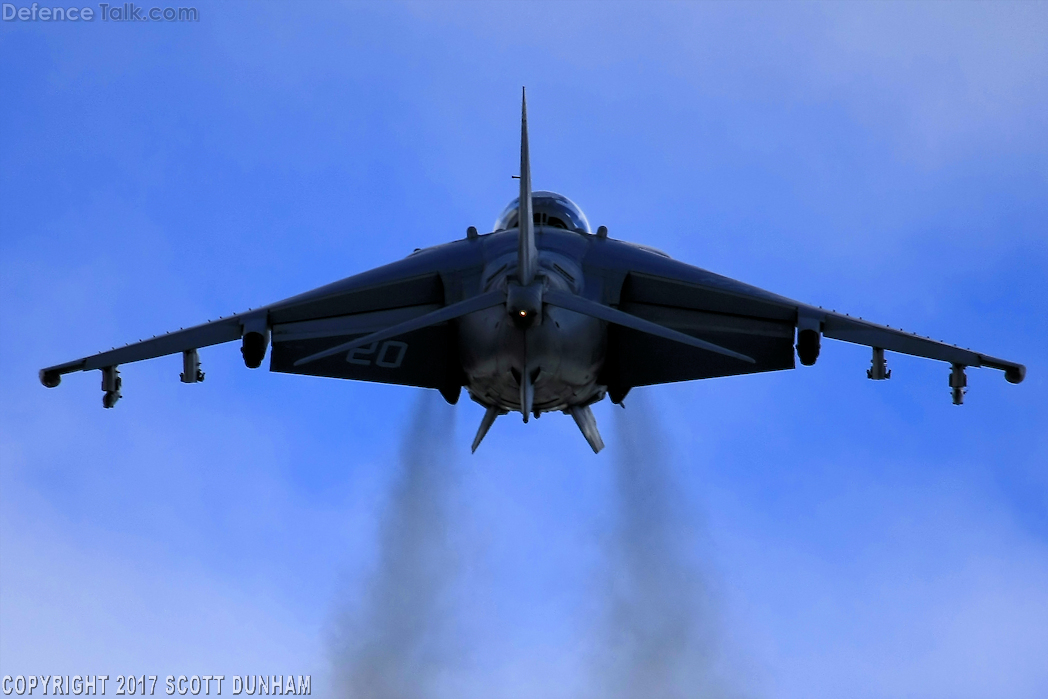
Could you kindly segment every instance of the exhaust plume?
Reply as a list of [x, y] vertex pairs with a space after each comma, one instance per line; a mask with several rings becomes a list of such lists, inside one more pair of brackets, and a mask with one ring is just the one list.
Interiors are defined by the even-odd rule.
[[662, 699], [734, 696], [720, 679], [717, 614], [705, 576], [696, 558], [696, 547], [702, 543], [699, 529], [686, 513], [684, 501], [674, 475], [666, 438], [655, 423], [654, 412], [643, 395], [632, 395], [629, 411], [615, 410], [618, 448], [614, 458], [614, 508], [618, 521], [609, 545], [609, 596], [598, 682], [602, 695], [619, 699]]
[[454, 411], [432, 392], [426, 392], [416, 405], [414, 418], [405, 436], [391, 498], [380, 527], [377, 566], [365, 588], [359, 608], [347, 612], [335, 632], [334, 675], [340, 696], [365, 699], [409, 699], [433, 695], [435, 681], [449, 659], [444, 651], [447, 632], [447, 589], [457, 567], [449, 536], [449, 500], [454, 480], [453, 465]]

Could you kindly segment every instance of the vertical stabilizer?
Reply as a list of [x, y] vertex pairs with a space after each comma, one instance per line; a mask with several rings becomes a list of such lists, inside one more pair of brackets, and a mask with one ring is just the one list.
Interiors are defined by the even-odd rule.
[[526, 108], [526, 96], [522, 87], [522, 107], [520, 185], [518, 225], [519, 230], [518, 251], [518, 279], [522, 286], [530, 285], [534, 279], [538, 261], [538, 255], [535, 240], [531, 194], [530, 163]]

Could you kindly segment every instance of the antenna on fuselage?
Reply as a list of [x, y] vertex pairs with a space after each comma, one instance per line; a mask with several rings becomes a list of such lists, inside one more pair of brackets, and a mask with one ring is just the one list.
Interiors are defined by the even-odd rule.
[[517, 274], [520, 285], [526, 286], [533, 282], [538, 262], [538, 256], [534, 232], [530, 164], [526, 108], [526, 93], [522, 87], [522, 115], [521, 138], [520, 187], [518, 217], [519, 238], [518, 243], [518, 263]]

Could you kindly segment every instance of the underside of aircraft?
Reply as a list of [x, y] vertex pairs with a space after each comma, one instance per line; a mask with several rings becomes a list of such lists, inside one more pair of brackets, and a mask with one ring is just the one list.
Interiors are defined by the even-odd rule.
[[40, 370], [41, 383], [55, 388], [65, 373], [101, 370], [104, 407], [111, 409], [122, 395], [118, 365], [180, 352], [183, 356], [182, 382], [202, 382], [199, 348], [239, 340], [246, 366], [259, 368], [269, 350], [271, 371], [407, 385], [439, 390], [449, 403], [456, 403], [463, 387], [486, 411], [471, 448], [475, 451], [498, 416], [519, 411], [525, 420], [555, 410], [572, 416], [595, 453], [604, 447], [590, 406], [606, 397], [621, 405], [632, 387], [786, 369], [817, 362], [822, 336], [872, 347], [869, 379], [887, 380], [886, 350], [950, 363], [949, 384], [954, 404], [961, 405], [966, 388], [966, 366], [1000, 369], [1011, 384], [1025, 378], [1025, 366], [792, 300], [672, 259], [656, 249], [611, 238], [603, 225], [593, 232], [583, 211], [565, 196], [531, 188], [526, 106], [522, 102], [520, 194], [501, 214], [489, 234], [470, 226], [464, 239], [417, 251], [401, 260], [261, 308]]

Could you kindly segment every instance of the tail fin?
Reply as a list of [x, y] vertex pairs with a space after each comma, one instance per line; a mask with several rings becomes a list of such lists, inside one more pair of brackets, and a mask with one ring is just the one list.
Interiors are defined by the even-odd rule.
[[520, 184], [518, 226], [519, 230], [517, 274], [521, 285], [528, 286], [534, 279], [538, 261], [538, 256], [534, 230], [531, 191], [530, 164], [526, 110], [526, 96], [522, 87], [522, 110]]

